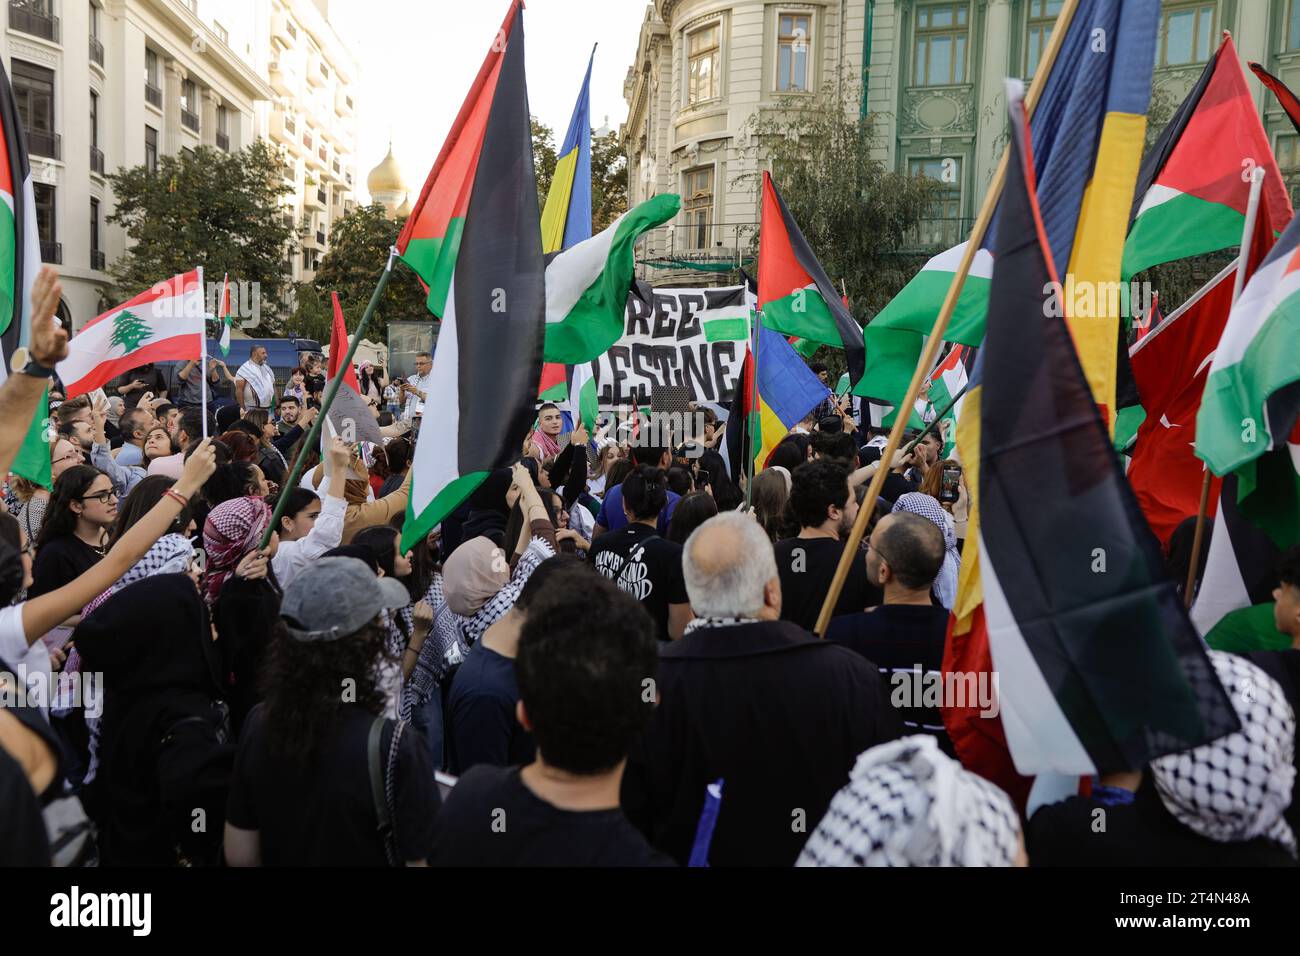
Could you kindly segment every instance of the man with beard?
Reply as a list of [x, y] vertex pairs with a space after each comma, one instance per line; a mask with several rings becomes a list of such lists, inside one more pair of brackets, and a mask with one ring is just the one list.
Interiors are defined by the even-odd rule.
[[[835, 459], [820, 459], [797, 467], [793, 472], [789, 506], [801, 529], [798, 536], [779, 541], [774, 548], [783, 598], [781, 617], [809, 630], [813, 629], [842, 553], [844, 542], [857, 516], [858, 504], [854, 493], [849, 487], [849, 468]], [[860, 551], [855, 557], [835, 608], [835, 615], [855, 613], [880, 603], [882, 593], [867, 580], [865, 553]]]

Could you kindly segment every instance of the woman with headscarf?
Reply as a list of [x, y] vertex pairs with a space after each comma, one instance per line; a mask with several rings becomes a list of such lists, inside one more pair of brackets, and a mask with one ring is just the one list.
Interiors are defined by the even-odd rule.
[[891, 514], [905, 511], [928, 519], [938, 527], [944, 536], [945, 556], [943, 565], [935, 580], [933, 588], [934, 596], [942, 607], [951, 609], [956, 598], [958, 576], [960, 569], [960, 553], [957, 547], [957, 540], [951, 517], [932, 496], [917, 492], [910, 492], [900, 496], [895, 502]]
[[[78, 626], [75, 636], [86, 671], [103, 674], [103, 709], [97, 747], [99, 770], [86, 793], [88, 810], [98, 826], [100, 861], [103, 865], [200, 865], [217, 863], [234, 747], [220, 685], [220, 653], [209, 626], [207, 611], [192, 579], [182, 574], [162, 574], [135, 582], [114, 595]], [[196, 811], [202, 811], [206, 826], [195, 828]]]
[[991, 867], [1024, 866], [1026, 860], [1018, 814], [1010, 798], [999, 788], [965, 769], [941, 752], [932, 736], [916, 735], [874, 747], [858, 757], [848, 784], [835, 795], [827, 812], [807, 842], [796, 864], [802, 867]]
[[281, 592], [270, 563], [278, 547], [278, 536], [272, 533], [268, 548], [258, 551], [260, 540], [270, 522], [271, 510], [261, 497], [241, 497], [226, 502], [211, 510], [204, 525], [204, 546], [207, 557], [205, 596], [221, 641], [225, 677], [233, 724], [237, 734], [249, 710], [257, 702], [260, 667], [279, 609]]
[[[344, 484], [344, 497], [346, 502], [342, 543], [348, 544], [359, 529], [378, 524], [387, 524], [394, 516], [406, 513], [412, 476], [409, 472], [397, 490], [381, 498], [375, 499], [369, 483], [369, 475], [361, 461], [354, 455], [349, 476]], [[328, 484], [321, 487], [326, 477], [325, 463], [321, 463], [310, 473], [310, 487], [319, 495], [327, 494]]]
[[[1196, 748], [1159, 757], [1143, 771], [1105, 775], [1087, 797], [1073, 797], [1038, 809], [1027, 825], [1026, 838], [1033, 866], [1295, 866], [1297, 851], [1296, 839], [1284, 816], [1292, 798], [1296, 717], [1279, 683], [1247, 658], [1211, 650], [1208, 655], [1225, 693], [1240, 722], [1241, 729]], [[1097, 819], [1105, 820], [1104, 830], [1094, 826]]]

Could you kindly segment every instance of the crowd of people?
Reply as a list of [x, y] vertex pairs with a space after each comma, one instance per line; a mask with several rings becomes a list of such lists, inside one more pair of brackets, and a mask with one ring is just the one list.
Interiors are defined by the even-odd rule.
[[[1295, 864], [1295, 704], [1300, 694], [1300, 553], [1290, 552], [1278, 572], [1275, 649], [1210, 653], [1242, 721], [1240, 732], [1130, 772], [1105, 774], [1071, 798], [1029, 810], [960, 765], [936, 700], [898, 693], [899, 678], [940, 673], [971, 498], [939, 436], [925, 432], [885, 462], [880, 430], [861, 427], [845, 405], [829, 398], [779, 443], [753, 481], [729, 474], [718, 420], [665, 446], [567, 424], [559, 407], [542, 404], [515, 466], [493, 472], [425, 539], [403, 544], [414, 449], [432, 372], [423, 352], [409, 380], [387, 382], [380, 368], [359, 367], [360, 393], [386, 434], [383, 443], [308, 448], [300, 480], [288, 485], [318, 411], [325, 377], [314, 363], [277, 382], [260, 349], [234, 375], [221, 363], [185, 363], [172, 396], [154, 368], [137, 369], [93, 395], [41, 397], [67, 342], [55, 319], [58, 278], [47, 268], [35, 287], [30, 365], [0, 386], [0, 474], [10, 472], [30, 421], [48, 413], [51, 488], [9, 473], [0, 542], [0, 863], [35, 865], [818, 865]], [[854, 554], [825, 640], [812, 633], [859, 510], [869, 509], [868, 532]], [[865, 500], [872, 476], [887, 469], [879, 499]], [[1113, 815], [1100, 837], [1093, 823], [1098, 807]], [[207, 410], [198, 387], [210, 375]]]

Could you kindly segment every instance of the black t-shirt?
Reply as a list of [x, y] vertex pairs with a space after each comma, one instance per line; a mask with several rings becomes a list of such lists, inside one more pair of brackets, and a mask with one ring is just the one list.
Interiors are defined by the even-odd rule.
[[50, 541], [38, 549], [32, 570], [33, 582], [27, 593], [28, 600], [56, 590], [88, 570], [101, 559], [101, 553], [83, 541], [72, 533]]
[[654, 528], [637, 522], [599, 536], [593, 543], [587, 559], [597, 571], [614, 582], [618, 587], [639, 600], [655, 620], [660, 640], [669, 640], [669, 605], [688, 603], [682, 571], [682, 546], [659, 536]]
[[880, 669], [882, 680], [890, 690], [892, 701], [895, 691], [911, 691], [900, 698], [909, 705], [898, 708], [906, 733], [928, 733], [936, 737], [940, 745], [951, 757], [954, 753], [938, 708], [920, 706], [933, 679], [942, 679], [942, 663], [949, 615], [946, 609], [936, 606], [886, 604], [865, 612], [846, 615], [833, 620], [826, 633], [827, 639], [845, 646], [867, 658]]
[[[132, 370], [112, 380], [106, 388], [106, 392], [116, 395], [120, 394], [124, 401], [125, 410], [134, 409], [146, 392], [152, 392], [155, 399], [161, 397], [167, 386], [161, 371], [156, 367], [140, 367]], [[119, 392], [120, 388], [138, 380], [145, 384], [145, 388], [137, 389], [124, 393]]]
[[[367, 754], [368, 734], [376, 717], [358, 705], [343, 705], [333, 730], [328, 732], [317, 757], [305, 768], [269, 751], [265, 726], [265, 709], [260, 705], [249, 714], [236, 757], [227, 810], [227, 822], [241, 829], [259, 831], [263, 866], [386, 866], [387, 862], [372, 793]], [[407, 725], [399, 744], [394, 785], [395, 831], [400, 854], [405, 861], [427, 860], [432, 843], [433, 823], [440, 801], [422, 731]], [[394, 725], [390, 720], [382, 734], [380, 751], [386, 766]]]
[[[0, 860], [0, 866], [49, 866], [51, 861], [46, 829], [42, 815], [40, 798], [33, 790], [20, 764], [4, 749], [0, 748]], [[1, 708], [40, 737], [58, 761], [61, 753], [57, 738], [35, 707]], [[59, 767], [49, 789], [57, 792], [63, 768]], [[0, 660], [0, 668], [11, 670], [4, 662]]]
[[671, 866], [672, 860], [653, 849], [620, 809], [573, 811], [561, 809], [536, 796], [521, 779], [520, 769], [479, 766], [461, 776], [435, 821], [430, 866]]
[[[776, 542], [775, 553], [782, 592], [782, 619], [792, 621], [809, 631], [813, 630], [842, 553], [844, 542], [828, 538], [801, 538], [795, 537]], [[865, 608], [881, 603], [882, 597], [880, 590], [869, 583], [866, 572], [865, 553], [860, 550], [852, 564], [834, 611], [834, 616], [859, 612]]]
[[510, 766], [532, 762], [535, 748], [531, 735], [516, 720], [516, 705], [519, 698], [513, 660], [479, 643], [470, 650], [452, 681], [445, 714], [447, 729], [449, 767], [452, 773], [459, 774], [476, 765]]

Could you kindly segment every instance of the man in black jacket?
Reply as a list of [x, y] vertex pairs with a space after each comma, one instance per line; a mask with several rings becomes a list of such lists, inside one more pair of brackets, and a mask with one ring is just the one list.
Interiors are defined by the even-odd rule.
[[722, 780], [721, 804], [707, 857], [711, 865], [791, 865], [862, 751], [899, 736], [901, 727], [875, 667], [849, 649], [821, 641], [791, 622], [781, 620], [781, 586], [771, 544], [752, 516], [730, 511], [704, 522], [685, 543], [682, 560], [687, 592], [696, 617], [682, 638], [662, 651], [658, 683], [659, 705], [644, 738], [630, 756], [621, 794], [627, 815], [657, 847], [685, 864], [690, 858], [707, 786]]

